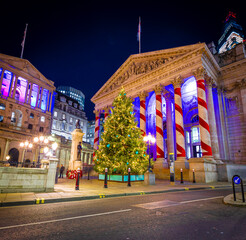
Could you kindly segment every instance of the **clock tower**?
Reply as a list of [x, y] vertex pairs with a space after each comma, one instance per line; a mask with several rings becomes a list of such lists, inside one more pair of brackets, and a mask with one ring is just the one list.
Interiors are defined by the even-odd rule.
[[232, 12], [229, 12], [224, 23], [224, 27], [222, 36], [221, 37], [218, 42], [218, 52], [219, 54], [227, 51], [231, 49], [236, 45], [243, 42], [243, 36], [244, 38], [242, 26], [236, 23], [236, 14]]

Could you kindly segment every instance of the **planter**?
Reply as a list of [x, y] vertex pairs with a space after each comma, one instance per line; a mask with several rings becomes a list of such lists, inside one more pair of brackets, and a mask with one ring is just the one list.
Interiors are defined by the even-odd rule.
[[[128, 175], [124, 175], [114, 174], [112, 175], [108, 175], [107, 177], [108, 181], [123, 182], [127, 182], [128, 180]], [[131, 180], [132, 182], [137, 181], [144, 181], [144, 175], [131, 175]], [[99, 174], [99, 180], [104, 180], [105, 178], [105, 174]]]

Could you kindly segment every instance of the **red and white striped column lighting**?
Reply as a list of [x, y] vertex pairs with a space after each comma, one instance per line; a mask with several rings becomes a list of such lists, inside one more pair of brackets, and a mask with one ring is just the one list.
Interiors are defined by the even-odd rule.
[[182, 105], [181, 94], [181, 85], [183, 82], [183, 78], [182, 80], [181, 76], [177, 76], [172, 82], [174, 89], [174, 93], [175, 113], [175, 117], [176, 137], [176, 141], [177, 157], [177, 161], [185, 161], [186, 157], [185, 144], [185, 136], [184, 132], [183, 115]]
[[142, 133], [142, 136], [146, 136], [146, 96], [147, 96], [146, 92], [142, 92], [142, 94], [141, 92], [139, 96], [140, 102], [140, 129]]
[[[95, 119], [95, 126], [94, 141], [94, 149], [97, 150], [98, 148], [99, 142], [99, 138], [100, 122], [100, 110], [95, 110], [94, 113], [96, 118]], [[93, 156], [94, 158], [94, 154], [93, 152]]]
[[157, 159], [159, 158], [163, 158], [164, 160], [164, 152], [163, 135], [163, 124], [162, 107], [162, 97], [161, 95], [163, 88], [161, 85], [155, 87], [156, 101], [156, 143]]
[[206, 97], [205, 86], [205, 82], [204, 78], [205, 70], [202, 66], [193, 72], [194, 77], [195, 76], [197, 84], [197, 89], [198, 109], [199, 122], [200, 134], [200, 139], [201, 143], [202, 153], [203, 156], [212, 157], [212, 153], [211, 142], [209, 125], [208, 118], [208, 114]]
[[104, 108], [104, 121], [106, 121], [109, 115], [109, 107], [108, 106]]

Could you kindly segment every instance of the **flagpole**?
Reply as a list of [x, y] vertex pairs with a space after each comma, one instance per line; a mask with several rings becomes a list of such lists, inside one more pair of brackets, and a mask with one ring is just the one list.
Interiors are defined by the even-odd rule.
[[22, 59], [23, 57], [24, 48], [25, 44], [26, 34], [28, 25], [27, 23], [25, 29], [24, 33], [23, 42], [21, 43], [22, 49], [20, 58]]
[[139, 17], [139, 55], [141, 52], [141, 17]]

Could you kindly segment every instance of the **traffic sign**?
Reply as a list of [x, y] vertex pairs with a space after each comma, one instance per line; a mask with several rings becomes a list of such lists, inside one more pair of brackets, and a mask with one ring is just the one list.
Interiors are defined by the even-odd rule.
[[239, 176], [235, 176], [234, 175], [233, 180], [235, 184], [240, 184], [241, 182], [240, 177]]

